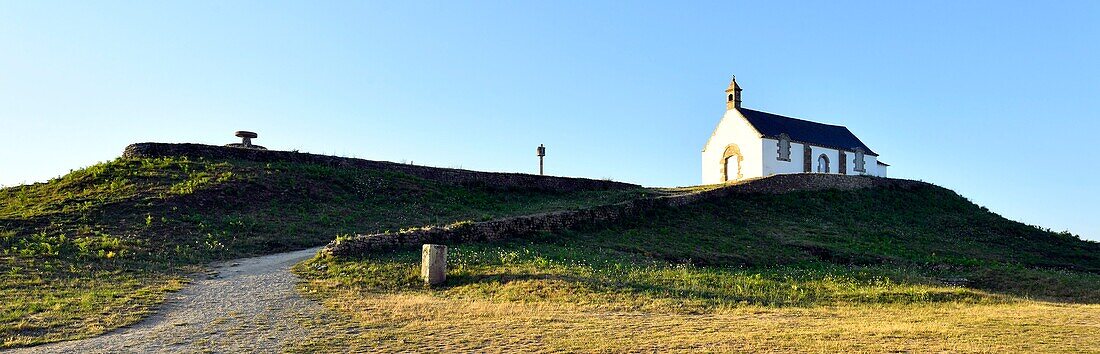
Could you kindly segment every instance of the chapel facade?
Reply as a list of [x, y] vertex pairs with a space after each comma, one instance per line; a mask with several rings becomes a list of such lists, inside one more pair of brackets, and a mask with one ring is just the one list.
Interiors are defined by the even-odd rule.
[[702, 150], [702, 184], [726, 183], [751, 178], [790, 173], [823, 173], [853, 175], [865, 175], [886, 177], [888, 165], [880, 161], [878, 155], [844, 126], [824, 124], [745, 108], [741, 105], [741, 89], [734, 77], [725, 92], [726, 111]]

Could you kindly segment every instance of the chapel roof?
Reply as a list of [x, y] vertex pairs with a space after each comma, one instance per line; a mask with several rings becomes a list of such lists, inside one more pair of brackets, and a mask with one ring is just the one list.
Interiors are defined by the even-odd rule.
[[757, 131], [761, 133], [764, 137], [778, 139], [779, 135], [785, 133], [793, 141], [812, 144], [818, 146], [849, 151], [854, 151], [861, 147], [866, 154], [879, 156], [844, 126], [825, 124], [738, 107], [739, 111]]

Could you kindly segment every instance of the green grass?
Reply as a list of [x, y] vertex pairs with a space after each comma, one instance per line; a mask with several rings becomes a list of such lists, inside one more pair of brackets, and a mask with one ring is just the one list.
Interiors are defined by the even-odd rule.
[[411, 252], [400, 252], [376, 256], [369, 261], [343, 261], [317, 258], [296, 268], [300, 274], [317, 281], [315, 291], [355, 288], [370, 293], [421, 292], [454, 299], [482, 299], [498, 302], [549, 302], [588, 306], [603, 310], [690, 313], [704, 313], [719, 309], [746, 306], [816, 306], [820, 305], [939, 302], [963, 302], [978, 303], [1007, 301], [1005, 297], [962, 287], [947, 287], [920, 276], [919, 272], [891, 267], [855, 267], [821, 263], [787, 266], [747, 268], [700, 266], [651, 260], [624, 259], [622, 255], [570, 250], [562, 246], [532, 244], [462, 245], [453, 247], [448, 255], [450, 264], [447, 287], [427, 289], [419, 279], [418, 255]]
[[[565, 306], [563, 317], [599, 309], [617, 319], [627, 313], [700, 316], [754, 309], [812, 309], [839, 306], [918, 306], [945, 304], [994, 308], [1035, 300], [1093, 304], [1100, 301], [1100, 245], [1004, 219], [943, 188], [927, 187], [912, 189], [878, 189], [736, 196], [676, 209], [662, 209], [645, 216], [598, 227], [544, 235], [504, 243], [451, 245], [451, 270], [447, 286], [428, 289], [417, 280], [419, 253], [415, 250], [395, 250], [353, 259], [313, 259], [294, 268], [307, 280], [302, 289], [334, 308], [377, 326], [357, 313], [360, 303], [385, 313], [385, 299], [403, 299], [416, 309], [423, 299], [501, 311], [528, 311], [510, 306]], [[308, 164], [174, 158], [121, 159], [85, 168], [44, 183], [0, 189], [0, 343], [0, 349], [94, 335], [139, 321], [207, 262], [323, 245], [336, 237], [568, 209], [708, 189], [715, 186], [564, 193], [468, 188], [437, 183], [406, 175]], [[561, 348], [584, 351], [588, 347], [567, 343]], [[406, 318], [416, 313], [390, 313], [394, 318]], [[590, 323], [610, 324], [601, 317]]]
[[621, 352], [636, 351], [673, 352], [1001, 352], [1005, 351], [1072, 352], [1100, 344], [1094, 334], [1100, 309], [1100, 245], [1063, 233], [1055, 233], [1003, 219], [947, 190], [930, 186], [913, 189], [873, 189], [853, 191], [796, 192], [780, 195], [738, 195], [677, 209], [663, 209], [639, 218], [601, 226], [498, 243], [453, 244], [448, 249], [448, 280], [443, 286], [427, 287], [419, 278], [420, 253], [415, 249], [384, 251], [353, 258], [315, 258], [295, 266], [294, 271], [307, 280], [300, 289], [370, 331], [330, 331], [307, 336], [294, 351], [359, 351], [390, 352], [427, 351]]
[[88, 267], [79, 267], [70, 262], [45, 260], [22, 260], [14, 264], [9, 260], [10, 271], [1, 275], [3, 288], [0, 293], [4, 301], [0, 307], [0, 320], [5, 334], [4, 347], [16, 346], [91, 336], [115, 328], [133, 323], [150, 314], [155, 305], [163, 301], [166, 292], [179, 290], [187, 281], [173, 272], [141, 271], [117, 267], [107, 267], [100, 265]]
[[355, 288], [367, 293], [423, 293], [455, 299], [485, 299], [493, 301], [556, 302], [626, 310], [703, 312], [738, 306], [818, 306], [825, 305], [969, 302], [981, 303], [1036, 299], [1090, 303], [1100, 303], [1100, 245], [1065, 234], [1048, 232], [1001, 218], [945, 189], [930, 186], [913, 189], [872, 189], [852, 191], [799, 192], [777, 195], [741, 195], [678, 209], [665, 209], [637, 219], [591, 229], [550, 234], [504, 244], [452, 244], [448, 285], [428, 290], [417, 280], [419, 254], [415, 249], [384, 252], [355, 259], [317, 258], [296, 268], [305, 278], [315, 280], [314, 291], [324, 292], [334, 288]]
[[0, 189], [0, 262], [9, 270], [0, 276], [0, 348], [90, 336], [137, 321], [162, 301], [166, 291], [178, 289], [197, 264], [323, 245], [339, 235], [376, 232], [468, 220], [478, 220], [616, 202], [651, 193], [645, 190], [554, 193], [519, 190], [505, 191], [447, 185], [401, 174], [297, 163], [262, 163], [234, 160], [196, 160], [185, 158], [123, 158], [82, 169], [44, 183]]

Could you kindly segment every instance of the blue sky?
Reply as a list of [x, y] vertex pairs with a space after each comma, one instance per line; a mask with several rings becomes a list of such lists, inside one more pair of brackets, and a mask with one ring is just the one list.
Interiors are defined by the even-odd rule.
[[479, 170], [537, 172], [536, 145], [546, 143], [548, 173], [620, 180], [655, 186], [691, 185], [700, 182], [699, 151], [724, 110], [723, 92], [732, 73], [740, 78], [746, 107], [850, 127], [889, 164], [892, 177], [918, 179], [949, 187], [1007, 217], [1100, 240], [1097, 134], [1100, 128], [1100, 2], [852, 2], [848, 1], [637, 3], [575, 1], [519, 2], [273, 2], [269, 1], [91, 2], [7, 1], [0, 6], [0, 185], [40, 182], [71, 170], [117, 157], [127, 144], [141, 141], [229, 143], [235, 130], [258, 131], [257, 143], [273, 148]]

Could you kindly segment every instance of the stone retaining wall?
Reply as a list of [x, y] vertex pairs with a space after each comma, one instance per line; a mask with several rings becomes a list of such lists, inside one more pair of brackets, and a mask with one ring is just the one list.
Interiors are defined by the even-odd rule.
[[564, 192], [591, 190], [627, 189], [640, 188], [638, 185], [604, 180], [533, 175], [518, 173], [483, 172], [458, 169], [421, 166], [407, 164], [286, 151], [264, 150], [196, 144], [138, 143], [126, 147], [122, 157], [140, 157], [151, 158], [185, 156], [194, 158], [223, 159], [239, 159], [262, 162], [299, 162], [342, 167], [368, 169], [403, 173], [426, 179], [454, 185], [473, 186], [501, 189], [521, 189]]
[[445, 244], [496, 241], [522, 237], [542, 232], [552, 232], [643, 216], [660, 208], [679, 207], [705, 201], [730, 197], [734, 195], [755, 193], [776, 194], [794, 191], [851, 190], [867, 188], [911, 188], [931, 185], [923, 182], [875, 177], [820, 174], [788, 174], [761, 178], [727, 186], [687, 194], [639, 199], [624, 202], [581, 209], [505, 218], [482, 222], [467, 222], [441, 227], [430, 227], [393, 233], [357, 235], [347, 239], [337, 239], [320, 252], [328, 256], [343, 257], [359, 255], [380, 250], [418, 246], [425, 243]]

